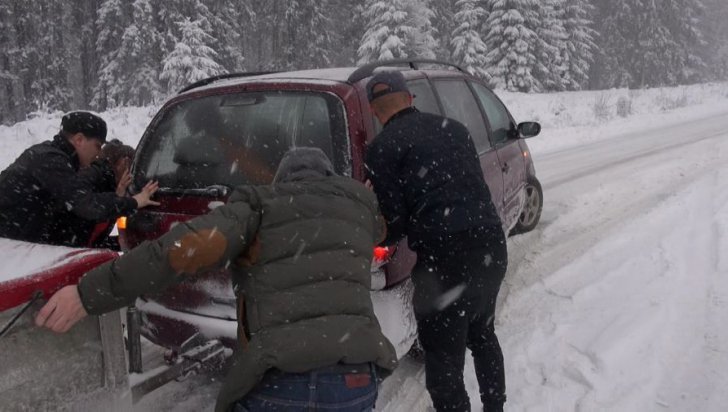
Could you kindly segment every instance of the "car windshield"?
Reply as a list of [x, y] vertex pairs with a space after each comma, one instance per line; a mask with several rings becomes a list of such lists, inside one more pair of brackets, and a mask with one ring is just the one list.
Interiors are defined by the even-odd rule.
[[161, 120], [147, 133], [140, 148], [135, 172], [137, 186], [148, 180], [158, 180], [162, 189], [202, 189], [221, 185], [229, 187], [244, 184], [269, 184], [284, 153], [292, 147], [314, 146], [322, 149], [331, 159], [338, 174], [350, 174], [348, 142], [342, 101], [330, 94], [317, 92], [294, 92], [272, 91], [219, 95], [184, 101], [166, 110]]

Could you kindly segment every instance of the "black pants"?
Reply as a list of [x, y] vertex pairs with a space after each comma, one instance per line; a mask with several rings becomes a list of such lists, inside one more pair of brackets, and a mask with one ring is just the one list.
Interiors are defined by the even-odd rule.
[[494, 318], [497, 296], [507, 268], [507, 253], [505, 237], [500, 228], [485, 228], [448, 237], [430, 251], [418, 250], [418, 261], [413, 271], [414, 295], [414, 309], [417, 322], [419, 339], [425, 353], [426, 386], [437, 411], [470, 411], [470, 401], [462, 379], [466, 346], [472, 353], [482, 401], [486, 412], [502, 410], [505, 399], [505, 384], [503, 356], [494, 328]]

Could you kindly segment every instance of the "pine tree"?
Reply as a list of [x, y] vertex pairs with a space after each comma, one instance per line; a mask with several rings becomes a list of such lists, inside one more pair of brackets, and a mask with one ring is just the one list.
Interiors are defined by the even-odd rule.
[[561, 91], [566, 89], [567, 83], [565, 79], [568, 66], [564, 60], [567, 47], [566, 41], [568, 37], [564, 25], [564, 0], [541, 0], [537, 5], [536, 9], [539, 16], [539, 24], [536, 30], [537, 39], [534, 53], [536, 57], [536, 65], [533, 71], [534, 76], [542, 86], [543, 91]]
[[215, 31], [213, 24], [216, 20], [205, 0], [167, 0], [154, 5], [158, 8], [157, 22], [162, 41], [161, 46], [163, 55], [165, 56], [172, 52], [183, 35], [180, 24], [178, 24], [186, 19], [198, 22], [201, 30], [213, 37], [208, 40], [207, 45], [217, 52], [218, 48], [218, 40], [214, 36]]
[[93, 93], [92, 105], [101, 110], [122, 104], [118, 99], [123, 93], [123, 86], [119, 81], [122, 77], [123, 71], [117, 58], [126, 27], [129, 23], [130, 18], [122, 0], [105, 0], [101, 5], [97, 13], [98, 17], [96, 24], [99, 30], [96, 42], [96, 49], [100, 57], [99, 79]]
[[37, 54], [37, 70], [32, 79], [30, 90], [34, 103], [34, 108], [41, 110], [55, 109], [64, 111], [70, 109], [71, 100], [67, 88], [67, 50], [63, 43], [65, 26], [58, 24], [46, 24], [50, 21], [57, 21], [64, 13], [62, 4], [51, 0], [42, 0], [37, 2], [37, 6], [35, 10], [38, 14], [38, 19], [33, 28], [38, 31], [34, 39], [37, 43], [35, 50]]
[[626, 87], [639, 88], [657, 86], [666, 86], [699, 81], [706, 70], [705, 63], [697, 52], [704, 42], [700, 22], [697, 17], [703, 8], [701, 0], [664, 0], [660, 2], [653, 0], [624, 0], [618, 4], [607, 3], [599, 6], [600, 35], [598, 39], [600, 51], [596, 68], [592, 74], [597, 76], [598, 80], [594, 82], [597, 87]]
[[595, 32], [592, 27], [592, 22], [588, 17], [594, 10], [589, 3], [582, 0], [566, 0], [564, 6], [564, 27], [567, 37], [562, 55], [566, 69], [564, 80], [567, 89], [574, 90], [580, 90], [587, 85], [589, 69], [593, 61], [593, 54], [596, 48], [594, 40]]
[[173, 50], [163, 59], [163, 69], [160, 79], [167, 81], [167, 90], [173, 92], [193, 82], [225, 72], [223, 68], [216, 62], [217, 53], [208, 45], [214, 43], [215, 39], [201, 28], [203, 23], [199, 20], [192, 21], [186, 18], [178, 23], [181, 34], [181, 38], [176, 44]]
[[704, 4], [706, 9], [703, 20], [705, 29], [706, 40], [704, 45], [700, 48], [701, 54], [708, 67], [706, 75], [710, 80], [728, 80], [728, 23], [728, 3], [724, 0], [704, 0]]
[[276, 68], [282, 70], [292, 70], [305, 68], [328, 67], [331, 63], [330, 55], [333, 50], [334, 38], [331, 20], [327, 14], [330, 10], [329, 0], [293, 0], [288, 2], [287, 8], [284, 14], [283, 36], [287, 39], [275, 64]]
[[254, 16], [250, 0], [217, 0], [211, 2], [209, 7], [212, 30], [211, 34], [218, 40], [218, 44], [215, 49], [218, 53], [218, 62], [226, 69], [230, 71], [242, 71], [245, 66], [245, 46], [246, 38], [244, 35], [246, 30], [252, 23]]
[[23, 37], [24, 27], [29, 23], [27, 15], [19, 1], [0, 3], [0, 123], [12, 123], [23, 119], [28, 106], [22, 73], [22, 67], [28, 69], [29, 57], [32, 53], [33, 48], [27, 43], [27, 39]]
[[154, 14], [150, 0], [135, 0], [132, 6], [132, 22], [124, 31], [119, 49], [116, 54], [116, 66], [121, 69], [114, 89], [118, 94], [113, 96], [113, 100], [121, 104], [145, 105], [155, 101], [161, 96], [161, 87], [159, 83], [159, 71], [161, 36], [156, 30], [153, 19]]
[[385, 60], [412, 57], [432, 58], [437, 45], [433, 35], [434, 31], [431, 21], [434, 16], [432, 12], [422, 0], [393, 0], [389, 1], [367, 0], [365, 6], [364, 17], [366, 22], [366, 31], [362, 39], [358, 50], [359, 64], [363, 64], [375, 60]]
[[[432, 22], [434, 29], [433, 35], [438, 41], [438, 46], [435, 51], [436, 58], [447, 61], [452, 59], [452, 43], [455, 30], [462, 24], [462, 21], [455, 16], [458, 11], [457, 1], [429, 0], [427, 4], [429, 8], [433, 12]], [[483, 0], [477, 0], [473, 2], [475, 7], [483, 9]]]
[[436, 17], [434, 13], [428, 6], [428, 0], [405, 0], [405, 8], [412, 26], [417, 29], [408, 36], [407, 41], [414, 53], [412, 57], [427, 59], [435, 59], [437, 50], [440, 48], [439, 43], [436, 39], [437, 31], [433, 24]]
[[452, 60], [473, 75], [488, 80], [490, 80], [486, 65], [487, 65], [486, 57], [487, 49], [485, 44], [481, 37], [479, 30], [484, 23], [487, 17], [487, 13], [479, 4], [479, 0], [458, 0], [455, 5], [456, 11], [454, 18], [459, 24], [452, 33], [451, 48], [452, 46]]
[[538, 79], [534, 77], [534, 71], [538, 63], [536, 55], [539, 40], [536, 32], [540, 26], [538, 4], [535, 0], [513, 0], [509, 1], [489, 0], [490, 13], [485, 26], [489, 29], [484, 40], [489, 51], [486, 57], [487, 67], [492, 79], [491, 83], [493, 87], [526, 92], [542, 90], [542, 86]]
[[357, 52], [360, 40], [362, 39], [365, 32], [365, 21], [361, 17], [364, 13], [364, 2], [360, 1], [353, 4], [348, 0], [330, 0], [331, 8], [332, 31], [339, 34], [334, 40], [336, 45], [336, 52], [331, 54], [332, 65], [338, 67], [355, 65], [357, 60]]
[[671, 74], [668, 78], [669, 84], [678, 84], [695, 83], [705, 79], [707, 71], [707, 66], [700, 52], [705, 43], [705, 37], [703, 31], [704, 26], [701, 17], [704, 13], [705, 7], [701, 0], [664, 0], [665, 4], [660, 7], [664, 24], [670, 31], [675, 47], [672, 51], [671, 56], [673, 63], [669, 70]]

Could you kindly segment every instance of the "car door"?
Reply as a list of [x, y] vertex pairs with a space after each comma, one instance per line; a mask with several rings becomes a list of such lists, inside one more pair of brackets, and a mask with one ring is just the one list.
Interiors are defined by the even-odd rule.
[[478, 104], [468, 84], [462, 79], [434, 79], [433, 83], [443, 108], [445, 116], [461, 122], [468, 128], [480, 158], [481, 167], [493, 201], [499, 215], [503, 218], [504, 206], [504, 194], [503, 190], [504, 184], [499, 158], [489, 139], [487, 126]]
[[525, 162], [523, 153], [519, 144], [519, 136], [516, 130], [516, 126], [507, 109], [497, 96], [489, 89], [481, 84], [471, 81], [471, 85], [487, 118], [491, 140], [495, 150], [502, 174], [503, 182], [503, 197], [504, 209], [501, 215], [505, 228], [510, 228], [516, 221], [521, 210], [524, 199], [527, 175]]

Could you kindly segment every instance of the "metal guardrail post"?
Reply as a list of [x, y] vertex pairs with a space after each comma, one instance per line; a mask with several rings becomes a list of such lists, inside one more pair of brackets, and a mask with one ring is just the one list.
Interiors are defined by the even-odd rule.
[[140, 332], [141, 322], [140, 313], [136, 307], [134, 305], [127, 307], [127, 329], [128, 341], [129, 363], [129, 373], [139, 373], [143, 372], [142, 367], [142, 356]]

